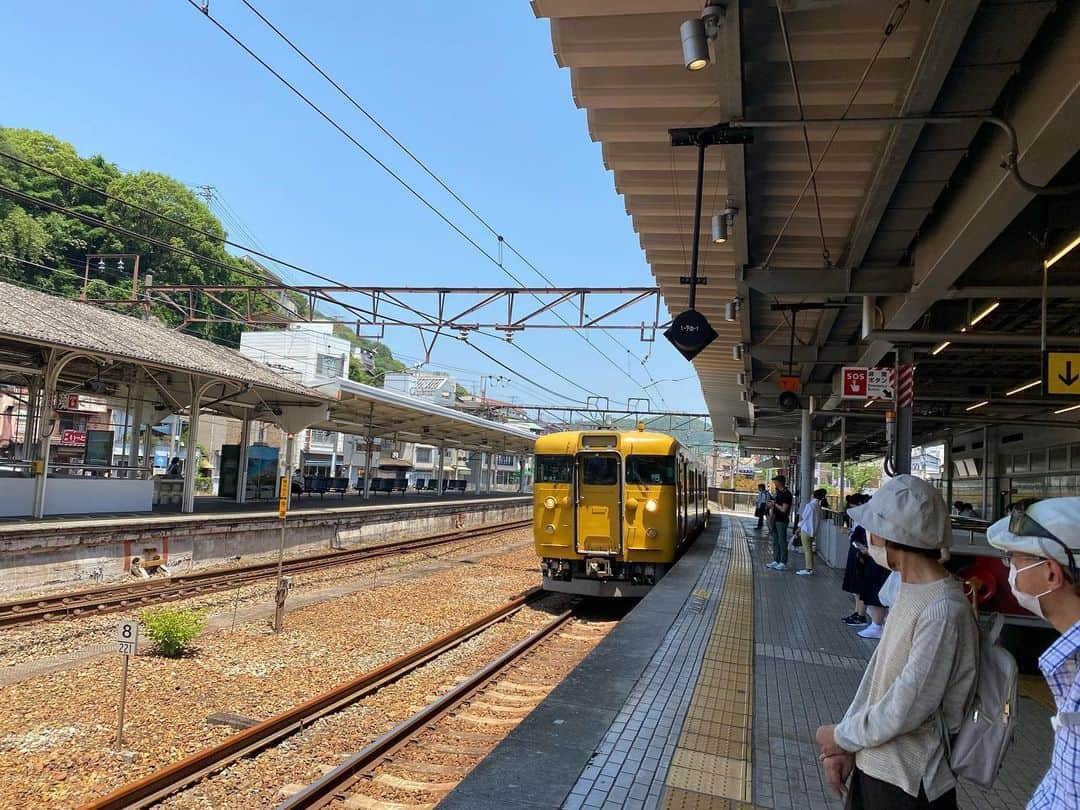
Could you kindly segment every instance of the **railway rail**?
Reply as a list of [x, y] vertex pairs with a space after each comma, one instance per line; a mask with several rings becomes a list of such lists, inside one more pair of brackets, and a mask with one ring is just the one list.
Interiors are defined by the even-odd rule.
[[79, 810], [113, 810], [148, 807], [220, 770], [235, 761], [255, 754], [304, 729], [320, 718], [338, 711], [388, 685], [519, 612], [527, 605], [546, 597], [538, 587], [527, 591], [491, 612], [392, 661], [318, 695], [299, 705], [235, 734], [218, 745], [208, 747], [186, 758], [125, 785], [97, 800], [83, 805]]
[[[0, 603], [0, 628], [20, 626], [45, 621], [99, 614], [188, 598], [236, 588], [277, 575], [277, 562], [271, 561], [232, 568], [124, 583], [43, 597]], [[468, 539], [475, 539], [531, 525], [530, 519], [408, 540], [375, 544], [352, 550], [325, 552], [285, 560], [283, 573], [292, 575], [336, 567], [342, 565], [422, 550]]]
[[591, 647], [601, 636], [600, 632], [591, 636], [563, 632], [576, 614], [575, 608], [559, 613], [551, 621], [449, 691], [280, 804], [275, 810], [308, 810], [333, 806], [378, 810], [402, 806], [430, 807], [447, 794], [496, 743], [543, 699], [552, 687], [551, 678], [536, 678], [535, 670], [552, 671], [550, 662], [536, 662], [540, 644], [558, 632], [559, 644], [550, 646], [556, 658], [579, 660], [573, 642], [581, 642]]

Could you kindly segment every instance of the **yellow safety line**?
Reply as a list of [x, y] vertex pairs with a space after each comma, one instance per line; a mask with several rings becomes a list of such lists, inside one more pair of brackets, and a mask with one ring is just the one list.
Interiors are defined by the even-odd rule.
[[664, 810], [751, 809], [751, 734], [753, 643], [753, 581], [751, 560], [745, 534], [739, 521], [724, 517], [730, 522], [732, 545], [724, 587], [696, 686], [666, 780], [661, 806]]

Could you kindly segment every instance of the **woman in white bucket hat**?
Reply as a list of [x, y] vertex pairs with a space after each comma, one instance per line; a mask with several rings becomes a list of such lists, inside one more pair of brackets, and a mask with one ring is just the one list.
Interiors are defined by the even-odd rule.
[[1052, 719], [1054, 745], [1050, 768], [1028, 804], [1029, 809], [1080, 807], [1080, 641], [1080, 573], [1077, 568], [1080, 551], [1080, 496], [1042, 500], [1024, 509], [1017, 509], [988, 528], [987, 537], [991, 544], [1005, 552], [1004, 562], [1010, 568], [1009, 581], [1017, 601], [1026, 609], [1044, 618], [1062, 634], [1040, 657], [1039, 665], [1056, 703], [1057, 713]]
[[941, 730], [941, 715], [951, 734], [958, 730], [975, 683], [977, 670], [977, 629], [959, 582], [940, 564], [941, 551], [950, 537], [948, 509], [941, 495], [925, 481], [907, 474], [887, 480], [867, 504], [849, 509], [850, 516], [867, 530], [869, 554], [882, 566], [900, 572], [901, 584], [880, 642], [870, 660], [855, 697], [840, 724], [819, 727], [816, 737], [828, 780], [837, 794], [848, 794], [849, 806], [856, 810], [927, 808], [946, 810], [957, 807], [956, 780], [947, 761]]

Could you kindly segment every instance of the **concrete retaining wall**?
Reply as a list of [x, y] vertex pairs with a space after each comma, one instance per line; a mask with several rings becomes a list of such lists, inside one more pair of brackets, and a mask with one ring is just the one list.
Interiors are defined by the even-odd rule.
[[[37, 529], [0, 530], [0, 599], [12, 598], [24, 593], [75, 584], [117, 581], [128, 576], [132, 556], [144, 559], [160, 556], [172, 572], [179, 573], [225, 564], [240, 556], [244, 558], [276, 553], [280, 538], [280, 523], [274, 518], [237, 515], [215, 516], [199, 520], [151, 521], [124, 520], [113, 523], [59, 523]], [[374, 508], [353, 511], [325, 513], [306, 511], [292, 513], [286, 525], [286, 554], [310, 553], [321, 550], [355, 548], [374, 543], [413, 538], [526, 519], [532, 515], [531, 497]]]

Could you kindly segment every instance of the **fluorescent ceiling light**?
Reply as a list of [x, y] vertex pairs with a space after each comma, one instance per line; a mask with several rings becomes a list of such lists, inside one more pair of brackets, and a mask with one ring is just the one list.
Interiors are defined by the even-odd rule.
[[1036, 386], [1042, 384], [1042, 379], [1040, 378], [1031, 382], [1024, 384], [1006, 392], [1005, 396], [1011, 396], [1018, 393]]
[[989, 404], [989, 400], [985, 400], [972, 405], [964, 409], [967, 411], [972, 411], [987, 405]]
[[1061, 414], [1075, 410], [1080, 409], [1080, 404], [1076, 404], [1076, 405], [1064, 407], [1064, 408], [1054, 411], [1054, 415]]
[[1055, 264], [1080, 245], [1080, 234], [1067, 245], [1055, 254], [1044, 261], [1044, 269], [1049, 269]]
[[996, 301], [989, 305], [980, 312], [971, 320], [970, 325], [974, 326], [990, 314], [1000, 306], [1000, 302]]
[[931, 353], [935, 356], [941, 353], [946, 348], [950, 345], [950, 341], [945, 341], [934, 347]]

